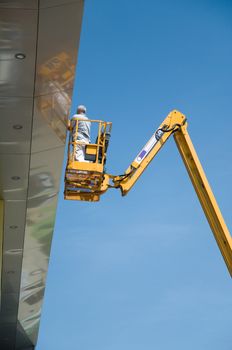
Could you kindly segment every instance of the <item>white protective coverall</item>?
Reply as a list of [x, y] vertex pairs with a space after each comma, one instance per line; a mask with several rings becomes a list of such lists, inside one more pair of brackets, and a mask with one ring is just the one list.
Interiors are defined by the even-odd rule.
[[[90, 127], [91, 123], [79, 120], [79, 121], [74, 120], [72, 126], [73, 130], [75, 130], [76, 123], [78, 122], [78, 131], [77, 138], [75, 141], [81, 142], [84, 144], [78, 144], [76, 145], [75, 154], [75, 160], [82, 162], [89, 162], [85, 160], [85, 144], [89, 144], [90, 142]], [[81, 113], [73, 115], [73, 118], [78, 118], [88, 120], [88, 118], [85, 113]], [[75, 136], [73, 134], [73, 140]]]

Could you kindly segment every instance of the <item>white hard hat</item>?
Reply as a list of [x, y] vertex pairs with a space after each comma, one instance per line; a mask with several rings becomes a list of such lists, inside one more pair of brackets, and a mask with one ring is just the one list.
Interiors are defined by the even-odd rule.
[[80, 105], [77, 107], [77, 111], [81, 110], [81, 112], [82, 110], [85, 114], [87, 110], [85, 106], [84, 105]]

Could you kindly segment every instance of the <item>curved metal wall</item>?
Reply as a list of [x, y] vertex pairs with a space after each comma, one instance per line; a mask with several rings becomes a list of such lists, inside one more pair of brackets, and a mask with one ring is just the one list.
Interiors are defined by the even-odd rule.
[[65, 124], [70, 108], [76, 61], [83, 9], [83, 0], [70, 1], [60, 0], [35, 0], [7, 1], [1, 0], [0, 5], [0, 26], [2, 34], [0, 40], [1, 51], [0, 56], [0, 114], [1, 118], [0, 139], [0, 199], [4, 199], [4, 218], [2, 275], [0, 326], [0, 349], [33, 349], [37, 339], [50, 252], [64, 151], [66, 132]]

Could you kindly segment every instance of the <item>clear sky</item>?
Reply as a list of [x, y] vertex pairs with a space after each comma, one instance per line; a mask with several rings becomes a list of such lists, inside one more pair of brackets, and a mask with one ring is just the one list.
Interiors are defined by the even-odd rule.
[[[155, 350], [171, 350], [232, 350], [232, 286], [230, 277], [173, 140], [169, 141], [162, 150], [127, 197], [122, 198], [119, 191], [113, 190], [104, 195], [99, 203], [86, 203], [63, 200], [63, 182], [62, 180], [43, 312], [37, 350]], [[73, 101], [73, 112], [79, 102], [87, 106], [89, 117], [112, 121], [113, 127], [111, 142], [108, 152], [107, 170], [115, 175], [123, 172], [165, 117], [173, 109], [179, 109], [188, 117], [189, 132], [228, 226], [232, 230], [231, 204], [232, 200], [231, 128], [232, 76], [232, 0], [97, 0], [86, 0]]]

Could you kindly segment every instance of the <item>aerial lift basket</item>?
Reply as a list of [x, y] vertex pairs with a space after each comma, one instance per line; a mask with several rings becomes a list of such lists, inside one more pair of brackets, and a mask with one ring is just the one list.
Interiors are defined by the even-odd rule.
[[[104, 180], [104, 167], [106, 160], [106, 154], [109, 142], [111, 132], [112, 124], [111, 122], [106, 122], [99, 120], [88, 120], [91, 124], [92, 129], [94, 125], [97, 126], [97, 135], [95, 143], [86, 144], [86, 143], [78, 139], [78, 122], [82, 119], [74, 117], [70, 122], [68, 127], [69, 131], [68, 156], [65, 177], [65, 183], [64, 198], [73, 200], [98, 201], [101, 193], [102, 184]], [[79, 144], [85, 148], [85, 157], [84, 161], [76, 161], [76, 151]]]

